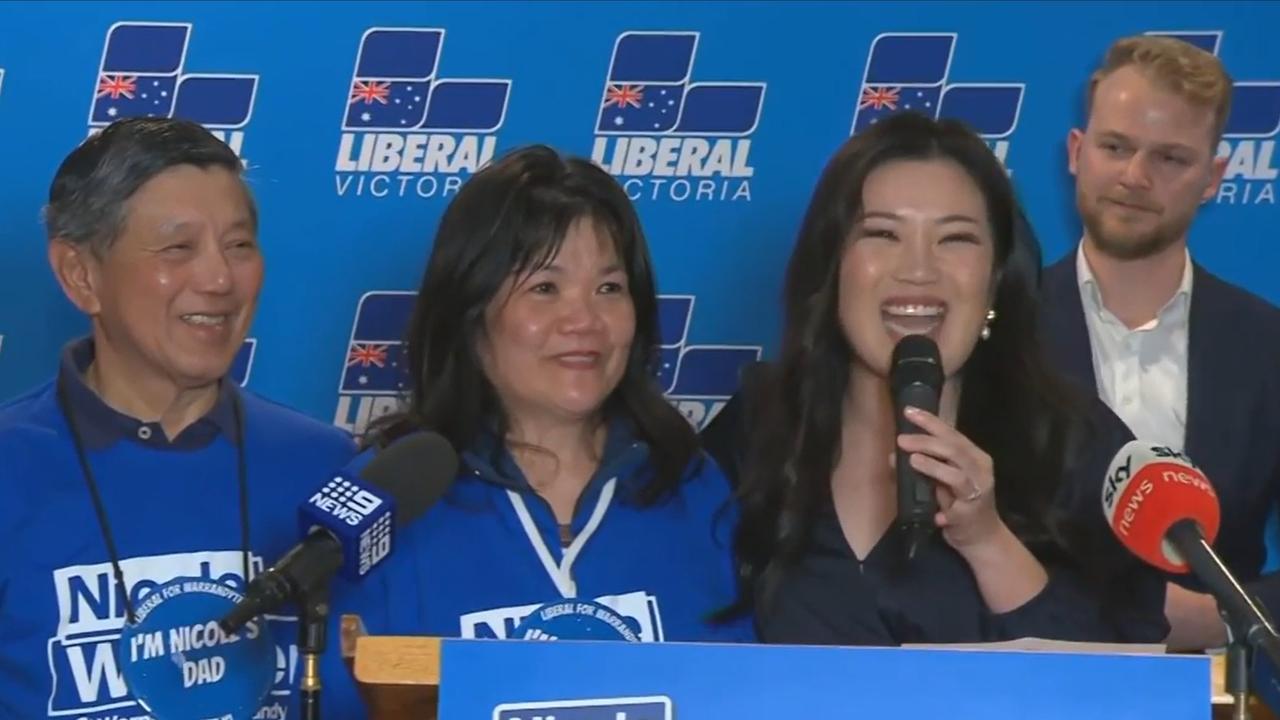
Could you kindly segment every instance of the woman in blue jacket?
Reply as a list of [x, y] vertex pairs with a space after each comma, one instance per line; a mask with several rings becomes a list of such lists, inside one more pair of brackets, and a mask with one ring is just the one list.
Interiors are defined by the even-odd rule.
[[617, 614], [605, 637], [645, 641], [751, 640], [750, 621], [716, 624], [708, 618], [734, 598], [731, 544], [734, 518], [725, 477], [700, 449], [693, 427], [664, 398], [653, 376], [659, 338], [656, 286], [649, 253], [636, 213], [618, 182], [594, 164], [537, 145], [511, 153], [477, 174], [462, 188], [442, 218], [407, 333], [407, 394], [401, 410], [376, 422], [352, 471], [357, 471], [379, 449], [420, 430], [440, 433], [459, 451], [462, 469], [446, 495], [397, 537], [394, 555], [344, 603], [361, 614], [371, 632], [473, 638], [551, 637], [596, 632], [604, 626], [549, 620], [538, 609], [569, 598], [595, 601]]

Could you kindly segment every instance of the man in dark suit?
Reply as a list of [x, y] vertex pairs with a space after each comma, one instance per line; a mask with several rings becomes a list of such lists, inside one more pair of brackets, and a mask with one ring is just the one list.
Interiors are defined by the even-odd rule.
[[[1068, 152], [1084, 234], [1078, 247], [1043, 273], [1043, 310], [1048, 346], [1062, 370], [1102, 397], [1139, 438], [1183, 448], [1215, 485], [1221, 502], [1222, 521], [1215, 547], [1231, 569], [1274, 612], [1280, 612], [1280, 576], [1260, 577], [1265, 555], [1264, 532], [1280, 483], [1280, 309], [1212, 275], [1190, 258], [1186, 235], [1200, 204], [1214, 197], [1226, 164], [1214, 155], [1230, 109], [1231, 81], [1216, 57], [1177, 39], [1147, 36], [1122, 39], [1113, 45], [1090, 81], [1087, 126], [1069, 132]], [[1215, 601], [1189, 576], [1176, 576], [1168, 587], [1166, 613], [1173, 629], [1167, 643], [1178, 650], [1223, 646], [1227, 636]]]

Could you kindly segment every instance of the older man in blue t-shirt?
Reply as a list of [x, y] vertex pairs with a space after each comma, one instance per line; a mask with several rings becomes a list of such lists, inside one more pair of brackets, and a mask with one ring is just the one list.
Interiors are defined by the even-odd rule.
[[[68, 344], [53, 379], [0, 407], [0, 537], [6, 556], [0, 563], [0, 718], [70, 717], [105, 720], [148, 716], [122, 677], [121, 627], [154, 588], [177, 577], [204, 577], [243, 591], [246, 576], [273, 562], [297, 540], [296, 508], [317, 485], [352, 456], [355, 445], [345, 433], [239, 389], [226, 375], [250, 325], [264, 274], [256, 211], [236, 153], [197, 124], [167, 118], [119, 121], [83, 143], [63, 161], [52, 184], [47, 210], [49, 262], [66, 296], [91, 319], [92, 335]], [[284, 717], [297, 679], [296, 620], [286, 617], [271, 622], [277, 649], [275, 682], [259, 717]]]

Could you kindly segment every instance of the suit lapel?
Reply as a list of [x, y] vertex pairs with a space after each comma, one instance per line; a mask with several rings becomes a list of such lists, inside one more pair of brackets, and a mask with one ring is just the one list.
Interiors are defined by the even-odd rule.
[[1094, 372], [1093, 359], [1084, 310], [1076, 277], [1075, 262], [1076, 255], [1073, 250], [1046, 271], [1043, 298], [1043, 331], [1052, 360], [1059, 370], [1073, 380], [1082, 384], [1089, 393], [1097, 393], [1097, 384]]
[[1214, 384], [1214, 379], [1230, 379], [1239, 369], [1233, 368], [1230, 338], [1222, 337], [1228, 325], [1221, 322], [1222, 313], [1219, 308], [1222, 303], [1216, 280], [1197, 265], [1193, 265], [1193, 288], [1189, 314], [1187, 364], [1186, 453], [1201, 466], [1224, 467], [1218, 460], [1219, 454], [1229, 449], [1225, 440], [1235, 436], [1236, 430], [1230, 426], [1229, 419], [1242, 416], [1240, 412], [1231, 412], [1232, 397], [1223, 383]]

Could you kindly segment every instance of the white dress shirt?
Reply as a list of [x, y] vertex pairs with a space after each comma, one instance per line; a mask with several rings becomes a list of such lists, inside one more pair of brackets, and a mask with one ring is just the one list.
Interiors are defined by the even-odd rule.
[[1092, 350], [1093, 366], [1100, 396], [1127, 425], [1139, 440], [1158, 442], [1179, 449], [1185, 446], [1187, 382], [1188, 328], [1193, 276], [1191, 259], [1188, 252], [1179, 289], [1150, 322], [1131, 330], [1103, 305], [1099, 288], [1081, 246], [1077, 251], [1077, 278]]

